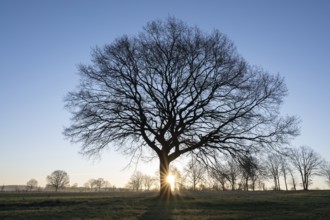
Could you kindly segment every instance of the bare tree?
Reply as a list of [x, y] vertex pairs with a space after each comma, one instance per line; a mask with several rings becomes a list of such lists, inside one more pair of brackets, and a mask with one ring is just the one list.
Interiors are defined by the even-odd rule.
[[250, 168], [251, 170], [253, 165], [254, 167], [253, 160], [250, 160], [250, 157], [247, 156], [242, 158], [241, 159], [239, 162], [239, 166], [241, 174], [241, 179], [239, 185], [239, 189], [247, 191], [248, 189], [249, 180], [250, 176]]
[[253, 157], [253, 163], [254, 165], [250, 171], [251, 186], [249, 187], [254, 191], [255, 191], [258, 181], [261, 181], [265, 179], [266, 175], [266, 168], [264, 164], [263, 165], [262, 160], [258, 159], [257, 157]]
[[[239, 166], [241, 171], [241, 189], [245, 190], [249, 190], [249, 186], [253, 191], [255, 190], [257, 181], [265, 176], [265, 172], [264, 168], [261, 164], [260, 160], [258, 160], [256, 156], [250, 155], [244, 156], [246, 157], [241, 158], [239, 162]], [[251, 183], [250, 185], [248, 184]]]
[[321, 175], [325, 177], [327, 181], [327, 182], [329, 185], [330, 187], [330, 163], [328, 160], [327, 162], [323, 162], [321, 166]]
[[209, 34], [203, 33], [198, 27], [190, 27], [183, 22], [169, 17], [165, 22], [159, 21], [149, 22], [140, 34], [135, 37], [122, 36], [102, 49], [96, 48], [92, 54], [92, 65], [80, 65], [79, 70], [81, 77], [81, 83], [77, 90], [69, 93], [66, 98], [66, 106], [72, 114], [71, 124], [63, 133], [74, 142], [82, 143], [81, 152], [88, 156], [99, 155], [102, 150], [110, 146], [119, 146], [117, 150], [133, 156], [149, 155], [151, 150], [152, 156], [158, 157], [160, 164], [160, 197], [165, 198], [170, 197], [170, 187], [166, 180], [170, 163], [182, 155], [190, 152], [195, 154], [206, 162], [212, 160], [225, 152], [235, 155], [239, 155], [266, 148], [276, 148], [286, 143], [298, 133], [296, 117], [280, 118], [279, 107], [287, 93], [287, 89], [282, 78], [277, 75], [273, 76], [260, 68], [252, 67], [238, 55], [233, 44], [225, 35], [218, 31]]
[[105, 186], [103, 186], [105, 190], [109, 191], [112, 187], [113, 190], [115, 187], [116, 186], [112, 186], [110, 182], [107, 180], [105, 180], [104, 185]]
[[97, 187], [98, 191], [101, 191], [101, 187], [102, 188], [105, 186], [106, 182], [103, 178], [99, 178], [94, 180], [94, 184], [92, 185], [95, 185]]
[[257, 184], [258, 189], [261, 190], [265, 191], [266, 189], [264, 179], [260, 179], [262, 178], [258, 179]]
[[288, 162], [288, 158], [286, 156], [282, 155], [280, 155], [280, 160], [281, 164], [280, 166], [281, 174], [283, 175], [285, 187], [286, 189], [286, 191], [288, 191], [287, 176], [289, 172], [290, 166]]
[[55, 170], [51, 175], [47, 176], [47, 181], [50, 186], [54, 188], [55, 188], [55, 192], [59, 191], [57, 190], [63, 188], [64, 188], [69, 185], [69, 178], [68, 174], [65, 171], [61, 170]]
[[38, 181], [34, 179], [30, 179], [27, 183], [26, 186], [28, 191], [29, 189], [30, 191], [37, 188], [38, 184]]
[[273, 178], [274, 182], [274, 190], [281, 190], [280, 185], [281, 166], [282, 163], [280, 155], [276, 153], [272, 153], [268, 155], [266, 160], [265, 162], [266, 168], [271, 177]]
[[138, 171], [136, 171], [131, 177], [128, 183], [128, 185], [132, 190], [137, 191], [141, 190], [142, 189], [144, 176], [142, 172]]
[[148, 191], [149, 191], [155, 182], [157, 180], [153, 177], [148, 175], [143, 175], [143, 181], [144, 189]]
[[227, 170], [225, 169], [224, 165], [218, 163], [213, 167], [211, 168], [210, 173], [210, 177], [214, 179], [218, 183], [220, 183], [221, 188], [223, 191], [226, 190], [226, 186], [225, 186], [227, 182], [228, 178]]
[[89, 191], [92, 191], [94, 186], [95, 186], [95, 179], [90, 179], [83, 185], [87, 188], [91, 190]]
[[288, 170], [288, 171], [290, 175], [291, 179], [292, 186], [293, 190], [296, 190], [297, 189], [296, 185], [297, 185], [295, 178], [294, 172], [292, 168], [290, 166]]
[[206, 170], [205, 169], [193, 156], [190, 161], [188, 163], [185, 169], [186, 177], [187, 182], [191, 184], [193, 192], [194, 191], [197, 189], [198, 184], [201, 184], [204, 179]]
[[236, 182], [240, 174], [240, 170], [239, 163], [235, 160], [232, 158], [228, 160], [226, 165], [227, 175], [227, 179], [231, 186], [231, 190], [235, 190]]
[[290, 151], [290, 155], [291, 161], [293, 165], [297, 170], [300, 174], [302, 182], [302, 185], [304, 190], [308, 190], [308, 188], [312, 183], [312, 177], [320, 174], [320, 165], [321, 165], [323, 161], [320, 155], [316, 153], [313, 149], [307, 146], [302, 146], [298, 148], [292, 148]]

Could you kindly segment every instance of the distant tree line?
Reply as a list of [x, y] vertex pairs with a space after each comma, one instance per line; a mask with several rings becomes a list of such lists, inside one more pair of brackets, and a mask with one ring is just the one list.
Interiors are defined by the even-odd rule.
[[[200, 158], [192, 157], [181, 172], [177, 167], [170, 167], [170, 173], [175, 176], [175, 190], [182, 190], [226, 190], [297, 190], [299, 185], [304, 190], [308, 190], [313, 183], [314, 178], [317, 176], [325, 178], [330, 188], [330, 162], [325, 161], [320, 155], [311, 148], [307, 146], [300, 146], [302, 147], [288, 149], [282, 152], [274, 152], [266, 154], [252, 154], [238, 159], [230, 157], [218, 159], [220, 162], [207, 166], [198, 159]], [[131, 177], [126, 187], [134, 191], [155, 189], [159, 189], [158, 176], [153, 177], [145, 175], [141, 172], [137, 171]], [[272, 186], [267, 188], [267, 184]]]
[[[290, 148], [280, 152], [265, 153], [253, 154], [238, 158], [230, 157], [218, 158], [218, 162], [207, 166], [197, 157], [192, 155], [190, 159], [181, 170], [174, 166], [170, 167], [170, 174], [174, 176], [175, 180], [175, 190], [246, 190], [297, 190], [299, 186], [304, 190], [308, 190], [313, 183], [315, 177], [322, 177], [330, 187], [330, 162], [325, 160], [316, 152], [310, 147], [306, 146], [302, 146], [297, 148]], [[95, 192], [116, 190], [117, 188], [104, 178], [90, 179], [79, 188], [77, 183], [70, 185], [70, 179], [68, 173], [62, 170], [56, 170], [46, 177], [47, 183], [45, 190], [53, 190], [56, 192], [60, 190], [74, 190]], [[158, 171], [153, 175], [147, 175], [140, 171], [136, 171], [132, 175], [125, 186], [126, 189], [136, 191], [160, 190], [159, 178], [160, 178]], [[30, 191], [38, 191], [42, 190], [36, 179], [32, 178], [26, 184], [25, 188], [17, 186], [9, 190], [17, 191], [23, 190]], [[0, 186], [0, 192], [6, 191], [6, 185]]]

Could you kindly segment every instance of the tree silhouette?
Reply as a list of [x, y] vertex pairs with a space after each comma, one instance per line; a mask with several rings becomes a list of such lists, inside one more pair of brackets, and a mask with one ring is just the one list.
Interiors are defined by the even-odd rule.
[[156, 179], [153, 177], [149, 175], [143, 175], [143, 180], [144, 190], [145, 190], [149, 191], [154, 184]]
[[105, 186], [106, 182], [103, 178], [99, 178], [94, 180], [94, 184], [98, 189], [99, 193], [101, 190], [101, 188]]
[[52, 174], [48, 176], [47, 177], [47, 181], [49, 185], [55, 188], [55, 192], [57, 192], [59, 188], [60, 189], [65, 187], [68, 186], [69, 182], [70, 182], [68, 174], [64, 171], [60, 170], [55, 170], [57, 171], [52, 172]]
[[201, 184], [202, 184], [205, 179], [206, 170], [204, 166], [197, 161], [193, 156], [185, 167], [186, 179], [191, 185], [193, 191], [196, 191], [198, 185]]
[[276, 153], [273, 153], [268, 155], [266, 160], [265, 163], [269, 176], [273, 178], [274, 182], [274, 190], [281, 190], [280, 186], [280, 182], [281, 168], [282, 162], [281, 155]]
[[289, 155], [292, 164], [296, 169], [299, 173], [302, 181], [303, 190], [308, 190], [309, 187], [312, 183], [312, 177], [316, 175], [320, 175], [321, 174], [320, 170], [322, 165], [324, 162], [321, 156], [311, 148], [307, 146], [301, 146], [298, 148], [292, 148]]
[[144, 176], [142, 172], [138, 171], [136, 171], [130, 178], [129, 182], [128, 183], [128, 187], [135, 191], [140, 191], [138, 190], [142, 189], [143, 184], [144, 180]]
[[32, 190], [36, 188], [37, 188], [38, 184], [38, 181], [34, 179], [30, 179], [26, 184], [27, 190]]
[[170, 194], [170, 188], [166, 180], [170, 163], [182, 155], [191, 152], [206, 162], [215, 158], [221, 153], [229, 153], [236, 156], [266, 148], [275, 148], [285, 143], [298, 132], [296, 117], [279, 117], [279, 107], [287, 93], [283, 79], [277, 75], [271, 75], [260, 68], [252, 67], [238, 55], [232, 42], [223, 34], [218, 31], [209, 34], [203, 33], [198, 27], [191, 27], [174, 18], [169, 18], [165, 21], [150, 21], [136, 37], [123, 36], [103, 48], [94, 49], [92, 55], [92, 65], [80, 65], [79, 70], [81, 82], [77, 90], [69, 93], [66, 98], [66, 106], [72, 114], [71, 124], [63, 133], [73, 141], [82, 143], [81, 152], [89, 156], [98, 155], [102, 149], [112, 146], [118, 146], [117, 150], [127, 154], [138, 156], [152, 153], [160, 162], [160, 197], [167, 198]]
[[328, 161], [324, 161], [321, 165], [321, 175], [325, 177], [327, 181], [327, 182], [329, 185], [330, 187], [330, 162]]
[[227, 173], [226, 177], [231, 186], [231, 190], [235, 190], [235, 187], [237, 179], [240, 174], [240, 167], [238, 162], [231, 158], [231, 159], [228, 160], [226, 166], [225, 164], [225, 168]]

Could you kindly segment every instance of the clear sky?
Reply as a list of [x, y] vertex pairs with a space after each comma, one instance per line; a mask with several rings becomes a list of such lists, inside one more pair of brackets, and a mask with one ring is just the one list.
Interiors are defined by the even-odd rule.
[[[103, 153], [101, 160], [95, 161], [88, 160], [79, 154], [79, 145], [71, 145], [62, 135], [63, 128], [69, 125], [70, 114], [64, 109], [63, 99], [67, 92], [73, 90], [78, 84], [77, 65], [90, 63], [90, 49], [110, 42], [124, 34], [136, 35], [148, 21], [173, 16], [186, 22], [190, 25], [195, 25], [207, 32], [217, 29], [226, 34], [235, 44], [239, 53], [251, 64], [260, 66], [271, 73], [278, 74], [284, 77], [290, 93], [282, 108], [282, 114], [298, 115], [301, 120], [301, 135], [292, 142], [293, 146], [309, 145], [330, 162], [330, 146], [329, 142], [330, 130], [330, 0], [278, 0], [274, 1], [258, 0], [168, 0], [164, 1], [150, 0], [129, 1], [45, 0], [0, 0], [0, 184], [25, 184], [31, 178], [37, 179], [40, 185], [44, 187], [46, 176], [56, 169], [65, 170], [70, 175], [71, 183], [78, 183], [81, 187], [88, 179], [101, 177], [118, 186], [124, 186], [130, 176], [134, 172], [134, 168], [123, 170], [130, 159], [110, 150]], [[137, 169], [152, 175], [158, 168], [158, 162], [145, 165], [138, 165]]]

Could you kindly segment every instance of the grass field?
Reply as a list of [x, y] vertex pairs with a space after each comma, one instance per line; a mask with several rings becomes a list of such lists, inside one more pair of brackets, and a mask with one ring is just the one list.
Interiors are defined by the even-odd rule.
[[0, 219], [115, 219], [125, 219], [129, 220], [138, 219], [185, 219], [189, 220], [210, 219], [330, 219], [330, 191], [311, 191], [305, 192], [301, 191], [279, 192], [270, 191], [260, 192], [215, 192], [188, 192], [183, 195], [181, 199], [176, 199], [168, 201], [159, 201], [156, 197], [156, 193], [149, 192], [141, 193], [116, 192], [102, 193], [25, 193], [21, 192], [17, 193], [0, 193]]

